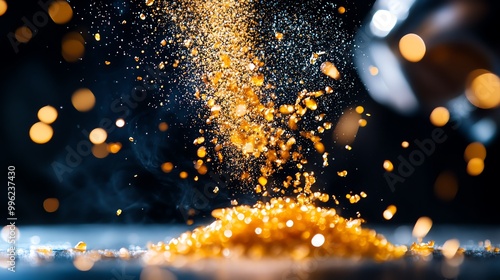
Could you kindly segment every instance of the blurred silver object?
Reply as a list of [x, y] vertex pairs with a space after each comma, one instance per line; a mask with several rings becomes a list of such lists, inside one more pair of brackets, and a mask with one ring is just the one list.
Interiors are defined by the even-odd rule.
[[[413, 116], [417, 114], [429, 115], [432, 110], [438, 106], [446, 107], [450, 113], [450, 120], [455, 121], [457, 129], [461, 130], [471, 141], [490, 142], [496, 136], [499, 123], [499, 113], [498, 106], [487, 110], [476, 107], [465, 97], [471, 72], [479, 69], [486, 70], [498, 76], [500, 69], [499, 57], [500, 47], [496, 28], [500, 27], [500, 16], [496, 15], [499, 6], [495, 1], [465, 0], [443, 1], [395, 0], [377, 0], [355, 37], [355, 66], [370, 96], [377, 102], [404, 116]], [[425, 55], [419, 62], [411, 62], [404, 59], [399, 50], [399, 41], [405, 34], [416, 33], [425, 43]], [[500, 86], [494, 86], [491, 93], [500, 96]]]

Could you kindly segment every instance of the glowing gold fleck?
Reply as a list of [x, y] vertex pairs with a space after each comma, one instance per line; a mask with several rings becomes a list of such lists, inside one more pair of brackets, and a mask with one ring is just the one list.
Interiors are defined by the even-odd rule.
[[385, 160], [383, 163], [383, 167], [386, 171], [391, 172], [394, 170], [394, 167], [391, 161], [389, 160]]
[[74, 247], [73, 249], [77, 251], [82, 251], [82, 252], [87, 250], [87, 244], [85, 242], [81, 241], [79, 241]]
[[326, 75], [336, 80], [340, 79], [340, 73], [336, 67], [333, 63], [326, 61], [328, 62], [323, 62], [320, 67], [321, 72]]

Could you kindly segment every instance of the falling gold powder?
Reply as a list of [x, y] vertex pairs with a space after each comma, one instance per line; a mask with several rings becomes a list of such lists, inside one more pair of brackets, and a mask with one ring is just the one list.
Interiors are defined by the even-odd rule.
[[[316, 114], [315, 120], [321, 122], [316, 130], [305, 129], [300, 121], [322, 108], [319, 98], [334, 92], [330, 85], [322, 89], [304, 89], [297, 92], [295, 102], [280, 104], [272, 90], [274, 86], [271, 79], [265, 75], [265, 58], [259, 48], [258, 19], [254, 1], [222, 0], [192, 1], [182, 0], [174, 3], [167, 10], [177, 12], [171, 19], [180, 32], [177, 40], [186, 50], [186, 58], [191, 60], [190, 77], [199, 77], [200, 81], [193, 81], [194, 97], [205, 106], [200, 114], [210, 129], [205, 130], [193, 143], [198, 146], [195, 168], [200, 171], [205, 161], [214, 158], [230, 167], [233, 177], [240, 180], [242, 188], [248, 188], [263, 199], [252, 205], [241, 205], [213, 211], [214, 222], [187, 232], [167, 243], [151, 244], [145, 258], [147, 264], [167, 263], [181, 256], [196, 258], [213, 257], [246, 257], [257, 259], [268, 256], [286, 256], [293, 259], [302, 259], [314, 256], [365, 257], [380, 261], [402, 257], [406, 251], [406, 246], [395, 246], [373, 230], [362, 228], [363, 219], [342, 218], [334, 209], [317, 207], [316, 202], [328, 202], [330, 195], [312, 190], [316, 179], [314, 172], [306, 171], [307, 160], [304, 153], [310, 148], [323, 156], [323, 166], [328, 166], [328, 153], [320, 135], [333, 127], [331, 123], [323, 121], [325, 114]], [[289, 162], [300, 171], [286, 177], [281, 186], [271, 179], [274, 173], [284, 168]], [[325, 60], [317, 69], [334, 80], [339, 80], [341, 75], [336, 66], [331, 62]], [[349, 195], [348, 200], [354, 204], [367, 195], [364, 193]], [[283, 33], [274, 31], [276, 40], [284, 40]], [[325, 52], [312, 53], [315, 63]], [[347, 177], [347, 170], [337, 171], [340, 177]], [[175, 61], [173, 66], [182, 68], [181, 61]], [[357, 115], [355, 127], [364, 125], [359, 124]], [[167, 46], [166, 40], [162, 40], [161, 46]], [[362, 114], [361, 106], [356, 110]], [[333, 197], [337, 206], [339, 201]]]

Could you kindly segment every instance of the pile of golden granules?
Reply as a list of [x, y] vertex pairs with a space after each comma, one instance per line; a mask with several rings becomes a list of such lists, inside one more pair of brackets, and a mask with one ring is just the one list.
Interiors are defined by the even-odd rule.
[[252, 207], [248, 206], [237, 206], [233, 208], [217, 209], [213, 211], [213, 216], [218, 219], [206, 226], [200, 226], [191, 231], [186, 232], [166, 243], [149, 244], [148, 252], [145, 256], [146, 263], [171, 263], [178, 257], [186, 256], [196, 259], [220, 257], [221, 258], [235, 258], [244, 257], [257, 260], [268, 257], [277, 258], [282, 257], [297, 260], [312, 258], [332, 257], [353, 258], [357, 259], [364, 258], [372, 259], [376, 261], [384, 261], [399, 258], [405, 255], [408, 247], [394, 245], [373, 230], [362, 227], [362, 219], [346, 219], [336, 214], [334, 209], [321, 208], [309, 203], [301, 203], [292, 198], [272, 198], [269, 203], [259, 202]]

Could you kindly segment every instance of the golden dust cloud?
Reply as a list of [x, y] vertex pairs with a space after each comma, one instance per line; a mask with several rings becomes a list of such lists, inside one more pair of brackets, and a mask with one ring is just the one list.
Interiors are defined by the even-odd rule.
[[33, 124], [30, 129], [29, 131], [29, 135], [32, 141], [38, 144], [44, 144], [50, 141], [53, 135], [53, 130], [51, 126], [43, 122], [38, 122], [34, 124]]
[[400, 39], [399, 44], [399, 50], [404, 59], [411, 62], [417, 62], [421, 60], [424, 56], [426, 52], [426, 46], [424, 41], [418, 34], [410, 33], [405, 35]]
[[73, 10], [69, 3], [67, 1], [63, 0], [54, 0], [50, 5], [48, 11], [48, 13], [51, 19], [57, 24], [65, 24], [69, 22], [72, 18], [73, 16]]
[[72, 106], [73, 104], [74, 108], [80, 112], [85, 112], [89, 111], [94, 107], [96, 100], [94, 95], [90, 89], [86, 88], [82, 88], [77, 90], [73, 93], [73, 94], [71, 98]]

